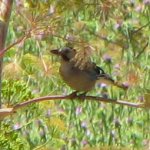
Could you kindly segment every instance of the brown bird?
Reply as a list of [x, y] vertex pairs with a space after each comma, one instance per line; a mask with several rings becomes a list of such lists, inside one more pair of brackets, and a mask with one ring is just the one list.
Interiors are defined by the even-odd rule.
[[85, 93], [93, 89], [97, 81], [101, 82], [99, 83], [104, 83], [114, 85], [125, 89], [125, 87], [124, 86], [117, 83], [107, 74], [104, 71], [101, 67], [96, 66], [96, 64], [92, 62], [87, 62], [90, 64], [86, 67], [81, 69], [79, 66], [77, 66], [75, 61], [73, 61], [77, 53], [75, 49], [68, 47], [64, 47], [66, 48], [60, 49], [51, 50], [51, 53], [61, 57], [61, 63], [59, 71], [63, 79], [70, 87], [78, 92], [85, 92]]

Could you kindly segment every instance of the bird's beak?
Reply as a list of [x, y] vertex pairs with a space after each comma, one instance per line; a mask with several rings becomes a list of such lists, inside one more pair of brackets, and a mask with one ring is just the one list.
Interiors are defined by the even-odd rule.
[[59, 49], [55, 49], [50, 51], [51, 53], [59, 56], [60, 54], [61, 56], [61, 53]]

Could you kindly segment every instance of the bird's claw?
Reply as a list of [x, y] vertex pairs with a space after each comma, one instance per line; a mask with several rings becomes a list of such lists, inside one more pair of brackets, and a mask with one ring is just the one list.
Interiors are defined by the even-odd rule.
[[79, 100], [83, 100], [81, 101], [85, 100], [86, 92], [83, 93], [78, 95], [78, 97], [81, 99]]
[[72, 93], [68, 95], [70, 99], [72, 99], [76, 97], [77, 95], [77, 91], [73, 92]]
[[78, 91], [74, 91], [76, 92], [72, 92], [72, 93], [68, 95], [70, 99], [77, 98], [77, 97], [83, 101], [84, 99], [85, 101], [85, 98], [86, 92], [82, 93], [78, 95], [77, 96]]

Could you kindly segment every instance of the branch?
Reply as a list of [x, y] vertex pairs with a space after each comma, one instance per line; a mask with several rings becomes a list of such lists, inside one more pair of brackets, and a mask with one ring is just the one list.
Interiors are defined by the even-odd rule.
[[13, 107], [12, 108], [8, 108], [0, 109], [0, 119], [2, 119], [7, 116], [12, 114], [17, 110], [28, 105], [33, 104], [31, 103], [36, 103], [44, 101], [55, 100], [78, 100], [76, 99], [81, 100], [89, 100], [93, 101], [94, 100], [98, 102], [101, 101], [101, 102], [117, 104], [131, 107], [138, 108], [143, 108], [145, 107], [144, 103], [134, 103], [126, 101], [119, 100], [107, 98], [100, 97], [94, 96], [89, 96], [77, 95], [73, 93], [69, 95], [62, 95], [46, 96], [37, 98], [26, 101], [19, 104], [17, 104]]
[[[22, 42], [23, 41], [24, 41], [29, 38], [31, 37], [31, 32], [32, 34], [33, 29], [30, 29], [26, 34], [18, 39], [18, 40], [11, 44], [7, 47], [1, 50], [0, 53], [0, 58], [3, 57], [4, 53], [9, 50], [9, 49]], [[58, 38], [60, 38], [64, 40], [68, 40], [67, 41], [69, 40], [65, 38], [58, 35], [52, 35]], [[72, 40], [71, 42], [84, 44], [84, 42], [83, 42]], [[44, 28], [36, 28], [36, 30], [39, 30]]]
[[144, 52], [148, 45], [148, 41], [143, 48], [137, 55], [135, 58], [138, 59], [143, 52]]
[[119, 100], [107, 98], [108, 99], [101, 97], [93, 96], [89, 96], [75, 95], [69, 94], [71, 95], [66, 95], [62, 96], [64, 95], [48, 96], [42, 97], [29, 100], [16, 105], [13, 108], [13, 110], [16, 110], [22, 107], [26, 106], [30, 104], [44, 101], [51, 100], [61, 100], [65, 99], [70, 100], [70, 99], [75, 100], [77, 99], [82, 100], [92, 100], [99, 101], [103, 102], [108, 103], [118, 104], [127, 106], [139, 108], [143, 108], [143, 103], [134, 103], [126, 101]]
[[140, 27], [132, 32], [132, 34], [134, 34], [142, 30], [142, 29], [146, 27], [150, 24], [150, 20], [148, 23]]
[[[13, 1], [14, 0], [0, 0], [0, 52], [2, 51], [5, 46], [6, 37], [7, 33], [8, 26], [9, 24], [9, 20], [11, 12]], [[3, 58], [0, 58], [0, 109], [1, 107], [1, 97], [2, 85], [1, 81], [3, 80], [1, 78], [2, 74], [2, 70]]]
[[98, 34], [91, 31], [87, 28], [86, 30], [91, 34], [95, 36], [104, 41], [108, 42], [112, 44], [117, 45], [123, 48], [126, 46], [123, 46], [119, 43], [121, 42], [113, 41], [110, 40], [106, 37], [108, 36], [103, 36]]
[[20, 38], [18, 40], [7, 47], [0, 51], [0, 59], [4, 54], [4, 53], [14, 46], [20, 43], [30, 37], [30, 32], [27, 34], [26, 34]]

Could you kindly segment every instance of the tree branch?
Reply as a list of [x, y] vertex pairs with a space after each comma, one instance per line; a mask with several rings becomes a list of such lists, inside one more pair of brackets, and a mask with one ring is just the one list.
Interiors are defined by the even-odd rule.
[[148, 41], [143, 48], [137, 55], [135, 58], [138, 59], [145, 50], [147, 48], [148, 44]]
[[134, 34], [142, 30], [142, 29], [146, 27], [150, 24], [150, 20], [148, 23], [140, 27], [132, 32], [132, 34]]
[[30, 34], [29, 33], [21, 37], [16, 41], [7, 47], [0, 51], [0, 58], [3, 57], [4, 53], [14, 46], [20, 43], [28, 38]]
[[113, 99], [100, 97], [94, 96], [89, 96], [77, 95], [73, 93], [69, 95], [62, 95], [46, 96], [37, 98], [26, 101], [19, 104], [17, 104], [13, 107], [12, 108], [8, 108], [0, 109], [0, 119], [2, 119], [7, 116], [12, 114], [18, 110], [19, 109], [28, 105], [35, 103], [37, 103], [45, 101], [54, 100], [54, 101], [57, 100], [78, 100], [76, 99], [81, 100], [88, 100], [107, 103], [117, 104], [130, 107], [139, 108], [145, 108], [145, 103], [134, 103], [126, 101]]
[[33, 99], [23, 102], [19, 104], [16, 104], [13, 108], [14, 111], [18, 109], [26, 106], [30, 104], [44, 101], [53, 100], [71, 100], [69, 99], [76, 100], [76, 99], [83, 100], [92, 100], [99, 101], [103, 102], [108, 103], [118, 104], [127, 106], [139, 108], [143, 108], [143, 103], [134, 103], [126, 101], [112, 99], [106, 98], [108, 99], [101, 97], [92, 96], [88, 96], [76, 95], [72, 96], [72, 94], [68, 95], [62, 95], [46, 96], [38, 98]]
[[[0, 3], [0, 51], [2, 51], [5, 46], [5, 44], [7, 32], [9, 21], [10, 16], [13, 2], [13, 0], [1, 0]], [[0, 109], [1, 107], [1, 93], [2, 85], [1, 81], [2, 71], [3, 58], [0, 58]]]

